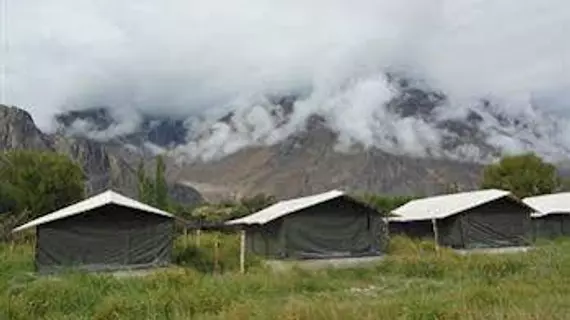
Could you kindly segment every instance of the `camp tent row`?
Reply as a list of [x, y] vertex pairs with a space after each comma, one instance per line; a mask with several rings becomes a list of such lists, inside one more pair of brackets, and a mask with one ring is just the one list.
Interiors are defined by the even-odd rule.
[[[42, 217], [16, 228], [15, 232], [36, 228], [36, 269], [42, 273], [49, 273], [71, 267], [92, 271], [158, 267], [170, 264], [174, 229], [174, 215], [128, 198], [112, 191], [108, 191]], [[276, 259], [291, 259], [355, 257], [382, 255], [387, 239], [381, 236], [386, 233], [385, 223], [377, 211], [337, 190], [326, 193], [280, 202], [245, 218], [229, 221], [226, 226], [243, 228], [245, 249], [257, 254]]]
[[[547, 215], [537, 209], [540, 205], [526, 201], [520, 201], [506, 191], [492, 189], [438, 196], [411, 201], [393, 211], [393, 216], [385, 219], [376, 210], [338, 190], [334, 190], [320, 194], [279, 202], [251, 215], [226, 222], [225, 226], [242, 229], [242, 263], [246, 251], [272, 259], [290, 259], [349, 258], [379, 256], [385, 252], [388, 240], [387, 234], [402, 234], [414, 237], [435, 239], [438, 244], [459, 249], [508, 247], [529, 245], [532, 232], [531, 213], [536, 217], [553, 216], [563, 211], [552, 204], [554, 200], [546, 201], [552, 209]], [[41, 217], [14, 229], [18, 231], [36, 228], [36, 269], [40, 272], [51, 272], [70, 267], [75, 267], [92, 271], [158, 267], [170, 264], [174, 230], [175, 217], [171, 214], [111, 191], [103, 193]]]

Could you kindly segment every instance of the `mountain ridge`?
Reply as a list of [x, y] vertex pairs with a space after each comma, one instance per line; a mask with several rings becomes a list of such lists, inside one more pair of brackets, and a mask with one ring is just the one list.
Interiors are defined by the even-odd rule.
[[[261, 192], [271, 193], [279, 198], [299, 196], [332, 188], [345, 188], [354, 191], [394, 194], [433, 194], [447, 191], [451, 185], [467, 190], [477, 188], [483, 165], [514, 151], [501, 148], [545, 151], [564, 154], [570, 154], [558, 141], [557, 122], [539, 113], [542, 118], [538, 120], [506, 112], [490, 100], [482, 99], [478, 103], [456, 114], [449, 114], [450, 102], [447, 96], [420, 83], [389, 75], [388, 79], [394, 90], [391, 98], [383, 105], [374, 106], [378, 114], [373, 127], [360, 128], [371, 123], [351, 122], [351, 117], [339, 118], [329, 113], [321, 112], [303, 114], [307, 97], [302, 95], [259, 96], [249, 105], [229, 109], [224, 115], [208, 119], [193, 117], [158, 117], [139, 113], [138, 127], [127, 133], [108, 139], [107, 143], [132, 147], [151, 152], [166, 153], [172, 159], [170, 169], [182, 184], [198, 188], [209, 200], [238, 197]], [[77, 134], [69, 130], [75, 120], [95, 122], [90, 125], [98, 133], [120, 125], [120, 119], [112, 119], [112, 112], [95, 109], [84, 109], [71, 114], [59, 115], [60, 130], [71, 137]], [[362, 135], [363, 130], [372, 130], [368, 144], [338, 129], [339, 122], [351, 132]], [[158, 123], [156, 132], [168, 138], [169, 144], [150, 137], [147, 124], [153, 121]], [[81, 136], [88, 137], [93, 133], [86, 129]]]
[[[89, 195], [95, 194], [110, 188], [123, 193], [128, 196], [137, 198], [137, 180], [135, 166], [143, 157], [138, 152], [134, 152], [122, 145], [110, 143], [102, 143], [85, 137], [64, 135], [57, 133], [44, 133], [37, 128], [30, 114], [23, 110], [16, 107], [0, 105], [0, 150], [5, 151], [21, 149], [51, 151], [67, 155], [71, 159], [79, 163], [87, 176], [86, 189]], [[173, 179], [169, 179], [169, 194], [179, 202], [186, 204], [195, 204], [203, 201], [202, 196], [194, 189], [179, 183]]]
[[[56, 115], [57, 130], [52, 141], [80, 141], [87, 146], [91, 143], [103, 147], [117, 163], [133, 164], [137, 158], [149, 158], [159, 153], [166, 155], [169, 177], [181, 185], [201, 191], [210, 201], [244, 196], [262, 192], [271, 193], [279, 198], [298, 196], [334, 188], [344, 188], [354, 191], [393, 194], [433, 194], [447, 191], [451, 185], [465, 190], [476, 189], [483, 165], [514, 151], [536, 150], [548, 153], [570, 154], [559, 140], [561, 123], [531, 108], [527, 111], [541, 118], [535, 119], [524, 114], [510, 114], [491, 101], [484, 99], [460, 112], [452, 113], [449, 98], [443, 93], [415, 82], [388, 74], [387, 79], [394, 91], [384, 105], [373, 105], [374, 113], [366, 122], [353, 121], [351, 112], [342, 117], [343, 109], [323, 110], [303, 109], [310, 99], [303, 95], [259, 96], [247, 104], [232, 108], [223, 115], [208, 119], [190, 116], [169, 116], [99, 107], [67, 111]], [[27, 143], [32, 147], [42, 144], [46, 138], [31, 127], [25, 131], [36, 137]], [[100, 175], [112, 167], [108, 165], [95, 172]], [[341, 96], [337, 102], [342, 107], [348, 102]], [[62, 150], [75, 158], [79, 155], [69, 150]]]

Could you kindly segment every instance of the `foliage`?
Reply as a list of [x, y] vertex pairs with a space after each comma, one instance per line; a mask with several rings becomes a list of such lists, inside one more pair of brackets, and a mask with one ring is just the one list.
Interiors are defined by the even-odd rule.
[[164, 161], [162, 156], [158, 156], [156, 160], [155, 180], [154, 187], [155, 205], [159, 208], [166, 209], [169, 204], [168, 193], [168, 189], [165, 177], [165, 166]]
[[565, 179], [561, 179], [560, 191], [563, 192], [570, 192], [570, 179], [566, 178]]
[[[554, 244], [545, 244], [528, 253], [458, 255], [446, 250], [436, 251], [424, 244], [406, 239], [395, 239], [391, 255], [374, 265], [357, 269], [303, 271], [295, 269], [277, 274], [260, 268], [249, 268], [245, 276], [236, 272], [238, 240], [221, 238], [219, 256], [221, 273], [214, 275], [202, 272], [213, 268], [210, 244], [218, 235], [203, 234], [203, 247], [194, 248], [194, 253], [175, 252], [175, 256], [186, 267], [174, 267], [142, 276], [118, 277], [103, 275], [70, 274], [59, 277], [36, 277], [29, 274], [32, 269], [33, 250], [31, 245], [8, 246], [0, 244], [0, 319], [273, 319], [518, 319], [568, 319], [570, 293], [570, 242], [565, 241]], [[191, 260], [201, 259], [205, 265], [195, 265]]]
[[244, 216], [251, 214], [273, 204], [277, 201], [275, 197], [261, 193], [250, 197], [244, 197], [237, 201], [225, 201], [215, 204], [204, 204], [195, 208], [190, 212], [190, 216], [186, 218], [210, 222], [219, 222]]
[[25, 211], [29, 212], [25, 219], [34, 218], [56, 210], [78, 201], [84, 197], [85, 176], [81, 168], [65, 156], [50, 152], [26, 151], [10, 151], [2, 154], [0, 168], [0, 198], [5, 210], [18, 214]]
[[239, 201], [240, 205], [244, 208], [244, 214], [250, 214], [263, 209], [277, 202], [276, 198], [271, 195], [267, 195], [263, 193], [258, 194], [251, 197], [244, 197]]
[[495, 188], [509, 190], [519, 198], [556, 192], [561, 185], [561, 181], [557, 174], [556, 166], [545, 162], [537, 155], [530, 153], [520, 155], [503, 157], [498, 163], [489, 165], [484, 170], [481, 188]]
[[162, 156], [157, 156], [156, 161], [155, 176], [153, 180], [146, 175], [144, 163], [141, 159], [137, 170], [138, 188], [138, 195], [139, 201], [156, 207], [160, 209], [167, 210], [171, 210], [171, 202], [168, 196], [168, 188], [165, 176], [165, 170], [166, 168]]
[[383, 214], [389, 214], [393, 210], [402, 205], [408, 202], [417, 198], [413, 196], [390, 196], [373, 194], [369, 193], [364, 193], [366, 194], [355, 195], [355, 198], [365, 203], [374, 208]]
[[140, 161], [137, 171], [138, 187], [138, 199], [142, 202], [148, 204], [152, 204], [154, 201], [154, 193], [152, 181], [146, 176], [145, 170], [144, 161]]
[[446, 193], [454, 193], [461, 192], [463, 191], [461, 185], [455, 182], [452, 182], [446, 186]]

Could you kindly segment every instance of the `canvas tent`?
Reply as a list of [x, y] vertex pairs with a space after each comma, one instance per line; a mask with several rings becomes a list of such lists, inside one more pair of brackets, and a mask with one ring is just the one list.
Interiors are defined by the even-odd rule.
[[249, 216], [227, 222], [228, 225], [243, 227], [243, 247], [249, 251], [273, 259], [304, 259], [370, 256], [381, 255], [386, 241], [384, 223], [380, 214], [375, 210], [351, 198], [341, 191], [335, 190], [325, 193], [279, 202]]
[[396, 216], [388, 218], [390, 235], [401, 234], [416, 238], [424, 238], [435, 239], [437, 244], [457, 249], [492, 248], [527, 246], [531, 237], [531, 221], [530, 216], [533, 210], [506, 191], [493, 189], [442, 195], [411, 201], [393, 211]]
[[532, 214], [533, 228], [535, 238], [555, 238], [565, 236], [570, 236], [570, 192], [566, 192], [562, 193], [558, 193], [524, 198], [523, 202], [537, 210]]
[[144, 268], [167, 265], [171, 260], [171, 251], [173, 239], [174, 220], [171, 214], [139, 202], [112, 191], [107, 191], [100, 194], [41, 217], [16, 228], [14, 232], [36, 227], [36, 245], [35, 260], [36, 268], [40, 273], [52, 272], [64, 268], [77, 268], [92, 271], [137, 268]]

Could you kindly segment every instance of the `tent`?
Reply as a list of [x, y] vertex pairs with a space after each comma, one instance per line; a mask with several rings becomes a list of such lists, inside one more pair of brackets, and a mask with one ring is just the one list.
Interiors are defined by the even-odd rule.
[[559, 193], [536, 196], [523, 199], [523, 202], [537, 210], [532, 215], [534, 238], [555, 238], [565, 236], [570, 236], [570, 192], [565, 192], [563, 193]]
[[255, 254], [274, 259], [308, 259], [375, 256], [381, 254], [387, 241], [385, 234], [385, 224], [380, 213], [373, 209], [351, 198], [341, 191], [335, 190], [325, 193], [294, 199], [279, 202], [256, 213], [239, 219], [231, 220], [226, 224], [243, 228], [243, 248]]
[[411, 201], [393, 211], [394, 216], [388, 218], [390, 234], [402, 234], [414, 238], [424, 238], [435, 239], [437, 244], [457, 249], [491, 248], [527, 246], [531, 237], [531, 214], [534, 210], [512, 196], [510, 192], [496, 189], [483, 190], [442, 195]]
[[36, 244], [35, 261], [36, 269], [41, 273], [47, 273], [70, 267], [92, 271], [155, 267], [170, 264], [174, 227], [174, 220], [171, 214], [131, 199], [112, 191], [107, 191], [29, 222], [12, 231], [16, 232], [36, 227]]

